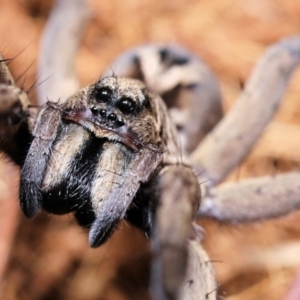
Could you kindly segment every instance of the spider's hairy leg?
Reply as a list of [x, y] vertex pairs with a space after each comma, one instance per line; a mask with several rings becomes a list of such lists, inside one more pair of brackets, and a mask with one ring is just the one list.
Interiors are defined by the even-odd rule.
[[96, 219], [91, 228], [89, 236], [89, 242], [92, 247], [97, 247], [102, 244], [111, 236], [120, 220], [124, 218], [127, 211], [131, 204], [134, 197], [139, 189], [141, 184], [147, 182], [156, 170], [161, 162], [162, 157], [162, 153], [153, 151], [152, 149], [144, 148], [134, 155], [129, 164], [121, 179], [110, 193], [101, 206], [96, 211]]
[[21, 172], [20, 189], [20, 201], [22, 210], [26, 217], [31, 218], [37, 214], [40, 210], [42, 205], [42, 198], [41, 187], [44, 176], [51, 153], [53, 144], [60, 128], [61, 122], [61, 112], [50, 105], [45, 104], [38, 116], [35, 126], [32, 133], [34, 138], [28, 152]]
[[17, 87], [16, 87], [12, 76], [7, 66], [5, 60], [0, 56], [0, 151], [5, 153], [9, 157], [17, 164], [21, 166], [23, 163], [32, 138], [30, 131], [31, 123], [33, 123], [28, 116], [28, 112], [29, 100], [26, 93]]
[[190, 168], [184, 165], [171, 165], [163, 168], [160, 172], [157, 178], [157, 207], [155, 215], [155, 226], [153, 234], [154, 256], [154, 262], [151, 282], [152, 286], [152, 291], [156, 294], [154, 299], [177, 299], [185, 277], [187, 267], [188, 251], [187, 240], [191, 232], [191, 223], [199, 207], [201, 195], [199, 185], [196, 176]]

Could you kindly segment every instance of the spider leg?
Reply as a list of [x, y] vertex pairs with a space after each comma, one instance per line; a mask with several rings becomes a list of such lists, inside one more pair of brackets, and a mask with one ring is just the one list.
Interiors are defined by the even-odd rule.
[[191, 223], [199, 206], [201, 197], [199, 185], [196, 177], [189, 167], [182, 165], [170, 165], [162, 169], [158, 175], [157, 180], [157, 206], [155, 214], [153, 237], [154, 257], [151, 282], [152, 293], [154, 299], [178, 299], [183, 282], [186, 274], [188, 254], [188, 245], [187, 241], [191, 231]]
[[51, 153], [52, 146], [61, 125], [61, 115], [60, 111], [51, 107], [52, 106], [45, 105], [42, 109], [37, 119], [35, 129], [34, 127], [33, 134], [34, 138], [27, 155], [21, 172], [20, 189], [20, 201], [22, 210], [26, 217], [31, 218], [36, 215], [41, 208], [42, 204], [42, 196], [41, 187], [44, 176]]
[[13, 78], [4, 60], [0, 54], [0, 151], [5, 153], [9, 157], [17, 164], [21, 166], [23, 163], [32, 138], [30, 132], [31, 122], [32, 122], [28, 116], [28, 112], [29, 100], [26, 93], [17, 87], [15, 86]]
[[291, 172], [286, 174], [279, 174], [274, 177], [268, 176], [246, 179], [236, 182], [231, 182], [225, 183], [213, 189], [209, 189], [209, 193], [204, 193], [201, 207], [198, 212], [198, 217], [212, 217], [224, 222], [231, 222], [238, 223], [255, 221], [278, 217], [291, 212], [300, 207], [299, 188], [300, 172]]
[[[246, 158], [255, 143], [261, 135], [264, 129], [273, 117], [282, 99], [288, 83], [291, 77], [300, 61], [300, 35], [287, 38], [268, 48], [268, 49], [256, 65], [243, 91], [240, 95], [232, 108], [221, 121], [205, 139], [194, 151], [191, 156], [191, 159], [194, 163], [194, 167], [204, 172], [202, 178], [209, 181], [208, 187], [213, 187], [220, 183], [236, 167]], [[268, 69], [268, 74], [264, 71]]]
[[124, 174], [122, 175], [122, 179], [117, 186], [113, 189], [105, 200], [100, 208], [96, 213], [96, 220], [92, 225], [90, 230], [89, 239], [90, 245], [93, 247], [97, 247], [104, 243], [114, 231], [120, 220], [124, 218], [127, 211], [132, 202], [133, 199], [139, 189], [141, 184], [146, 182], [156, 170], [162, 159], [162, 153], [153, 151], [152, 149], [144, 148], [137, 153], [130, 163]]

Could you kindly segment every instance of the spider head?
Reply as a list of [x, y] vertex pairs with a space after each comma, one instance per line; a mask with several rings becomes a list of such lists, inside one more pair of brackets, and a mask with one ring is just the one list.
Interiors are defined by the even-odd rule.
[[146, 105], [148, 101], [148, 95], [143, 84], [140, 82], [132, 79], [111, 77], [106, 77], [98, 82], [91, 88], [89, 100], [90, 110], [99, 124], [105, 124], [105, 126], [112, 128], [118, 128], [127, 124], [134, 118], [136, 118]]
[[[151, 103], [151, 96], [143, 83], [137, 80], [126, 78], [106, 77], [101, 79], [96, 83], [81, 91], [81, 101], [79, 101], [78, 94], [68, 100], [63, 109], [64, 113], [64, 118], [78, 123], [93, 133], [98, 137], [121, 142], [133, 150], [137, 150], [148, 144], [157, 144], [155, 133], [156, 123], [153, 106]], [[76, 106], [73, 101], [72, 98], [76, 99]]]

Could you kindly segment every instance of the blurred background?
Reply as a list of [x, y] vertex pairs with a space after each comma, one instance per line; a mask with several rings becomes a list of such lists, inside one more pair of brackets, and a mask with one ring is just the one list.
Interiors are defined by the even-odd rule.
[[[202, 0], [119, 0], [101, 1], [91, 0], [90, 5], [91, 15], [76, 63], [77, 72], [82, 86], [93, 82], [117, 55], [130, 47], [149, 42], [175, 42], [187, 47], [203, 58], [217, 76], [222, 90], [224, 111], [228, 111], [235, 101], [248, 77], [251, 70], [267, 46], [284, 37], [300, 33], [300, 2], [296, 0]], [[72, 216], [54, 216], [42, 213], [32, 220], [26, 220], [20, 213], [18, 201], [18, 170], [2, 159], [0, 167], [0, 297], [5, 300], [100, 299], [106, 300], [149, 299], [147, 288], [149, 265], [149, 246], [141, 232], [124, 224], [106, 245], [98, 249], [89, 249], [86, 232], [77, 225]], [[280, 265], [264, 264], [263, 253], [298, 241], [300, 236], [299, 211], [278, 219], [247, 224], [224, 224], [211, 220], [201, 220], [200, 224], [206, 229], [204, 245], [212, 260], [220, 287], [220, 296], [230, 300], [271, 299], [283, 299], [294, 282], [299, 266], [291, 260], [292, 255], [300, 255], [296, 248], [287, 256], [281, 255]], [[300, 85], [300, 72], [296, 71], [279, 111], [245, 162], [226, 179], [237, 180], [244, 178], [300, 170]], [[0, 50], [6, 58], [16, 57], [9, 65], [19, 85], [27, 89], [35, 82], [40, 38], [54, 1], [48, 0], [0, 0]], [[262, 253], [260, 266], [252, 269], [248, 259], [251, 248], [257, 257]], [[35, 90], [29, 96], [35, 102]]]

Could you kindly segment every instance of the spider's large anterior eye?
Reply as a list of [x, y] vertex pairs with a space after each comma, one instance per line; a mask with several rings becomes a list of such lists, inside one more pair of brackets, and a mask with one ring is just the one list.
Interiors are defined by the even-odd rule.
[[132, 113], [135, 107], [135, 103], [132, 99], [128, 98], [124, 98], [120, 100], [118, 104], [118, 107], [122, 113], [127, 114], [128, 114]]
[[110, 89], [106, 88], [99, 88], [101, 89], [97, 89], [94, 94], [95, 100], [99, 103], [107, 102], [110, 101], [112, 92], [111, 91]]

